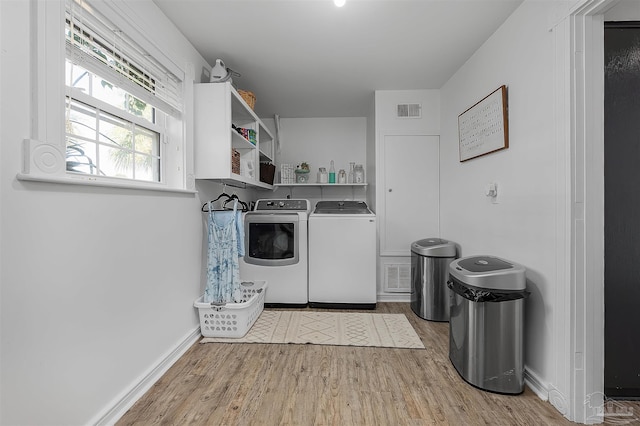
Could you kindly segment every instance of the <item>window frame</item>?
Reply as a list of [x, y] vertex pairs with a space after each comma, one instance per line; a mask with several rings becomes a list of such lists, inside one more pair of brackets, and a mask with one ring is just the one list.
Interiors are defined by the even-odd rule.
[[183, 109], [181, 118], [169, 117], [164, 125], [165, 136], [159, 147], [164, 150], [161, 161], [161, 182], [143, 181], [70, 172], [66, 171], [66, 156], [65, 107], [67, 92], [65, 78], [66, 44], [65, 37], [66, 1], [37, 0], [31, 3], [32, 10], [33, 48], [31, 52], [32, 68], [32, 86], [31, 107], [32, 121], [31, 134], [22, 143], [23, 160], [21, 171], [17, 175], [17, 180], [83, 185], [189, 193], [196, 193], [193, 171], [192, 149], [193, 145], [190, 129], [193, 125], [190, 105], [193, 101], [194, 68], [192, 64], [176, 65], [177, 61], [167, 55], [170, 50], [158, 44], [151, 34], [145, 34], [137, 16], [125, 2], [109, 2], [90, 0], [82, 0], [103, 15], [137, 42], [160, 63], [167, 67], [183, 84], [182, 101]]

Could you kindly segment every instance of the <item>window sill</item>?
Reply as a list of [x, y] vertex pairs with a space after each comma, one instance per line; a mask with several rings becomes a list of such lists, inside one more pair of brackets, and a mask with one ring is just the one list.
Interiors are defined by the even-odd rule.
[[139, 182], [121, 182], [104, 180], [100, 180], [94, 177], [84, 176], [73, 176], [68, 175], [62, 176], [40, 176], [22, 173], [18, 173], [16, 178], [21, 181], [26, 181], [50, 183], [61, 184], [79, 185], [99, 187], [116, 188], [134, 190], [144, 190], [165, 192], [187, 194], [197, 194], [196, 190], [172, 188], [151, 183], [147, 184]]

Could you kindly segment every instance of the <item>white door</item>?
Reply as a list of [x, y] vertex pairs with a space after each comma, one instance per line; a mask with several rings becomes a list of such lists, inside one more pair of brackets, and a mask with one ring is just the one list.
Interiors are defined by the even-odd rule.
[[410, 256], [410, 245], [413, 241], [430, 237], [439, 237], [439, 136], [419, 135], [384, 135], [381, 146], [382, 160], [381, 178], [383, 194], [378, 214], [380, 226], [380, 256]]

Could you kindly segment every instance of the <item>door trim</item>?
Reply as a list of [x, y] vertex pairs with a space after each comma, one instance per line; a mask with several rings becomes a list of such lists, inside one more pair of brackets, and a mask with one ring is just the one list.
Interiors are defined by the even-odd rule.
[[556, 132], [559, 142], [559, 166], [569, 166], [558, 172], [558, 226], [557, 230], [558, 286], [553, 336], [554, 351], [563, 355], [554, 361], [553, 378], [558, 381], [549, 385], [549, 401], [571, 421], [582, 423], [599, 423], [603, 421], [602, 412], [604, 401], [604, 205], [604, 106], [604, 12], [616, 4], [618, 0], [583, 0], [569, 12], [568, 18], [554, 28], [556, 51], [556, 105], [559, 115]]

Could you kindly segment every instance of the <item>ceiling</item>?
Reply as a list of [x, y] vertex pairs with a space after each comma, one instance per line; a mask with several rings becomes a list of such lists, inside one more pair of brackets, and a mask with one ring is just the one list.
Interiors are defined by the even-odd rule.
[[345, 6], [338, 8], [329, 0], [153, 0], [212, 66], [218, 57], [231, 69], [242, 75], [233, 79], [238, 88], [253, 91], [257, 99], [255, 110], [260, 117], [271, 117], [275, 114], [286, 117], [360, 117], [368, 115], [374, 90], [393, 89], [439, 89], [490, 36], [520, 4], [523, 0], [348, 0]]

